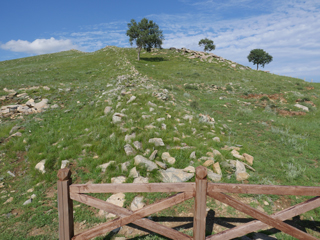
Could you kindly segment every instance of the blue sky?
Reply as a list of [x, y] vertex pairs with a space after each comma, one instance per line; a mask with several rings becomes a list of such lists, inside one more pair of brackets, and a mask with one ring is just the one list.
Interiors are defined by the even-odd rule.
[[109, 45], [113, 45], [121, 47], [131, 47], [126, 35], [127, 25], [132, 18], [138, 21], [145, 17], [156, 22], [163, 31], [165, 39], [162, 47], [185, 47], [195, 50], [201, 50], [198, 45], [199, 40], [206, 37], [212, 39], [217, 46], [213, 53], [241, 64], [255, 68], [246, 58], [251, 49], [261, 48], [273, 56], [273, 61], [263, 69], [273, 73], [320, 82], [320, 0], [282, 0], [200, 0], [196, 1], [188, 0], [164, 0], [160, 1], [126, 0], [113, 1], [109, 0], [75, 1], [11, 0], [1, 2], [0, 15], [0, 61], [72, 49], [77, 49], [83, 51], [94, 51]]

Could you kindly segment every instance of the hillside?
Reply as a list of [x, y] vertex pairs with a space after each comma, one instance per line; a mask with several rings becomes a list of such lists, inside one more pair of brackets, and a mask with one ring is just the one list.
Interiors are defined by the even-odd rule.
[[[320, 84], [254, 70], [214, 55], [210, 55], [185, 49], [156, 49], [150, 53], [142, 52], [141, 61], [137, 62], [135, 49], [108, 47], [92, 53], [79, 52], [75, 50], [26, 58], [0, 62], [0, 230], [3, 239], [57, 239], [58, 220], [56, 187], [57, 173], [63, 163], [71, 169], [74, 183], [147, 182], [194, 181], [194, 168], [204, 164], [210, 171], [209, 180], [230, 183], [320, 186], [319, 162], [320, 122]], [[265, 195], [242, 195], [240, 199], [269, 214], [305, 200], [305, 197], [284, 197]], [[104, 221], [107, 214], [81, 204], [75, 204], [76, 233]], [[220, 218], [208, 234], [226, 229], [231, 226], [223, 218], [236, 216], [246, 218], [231, 208], [209, 199], [207, 206]], [[297, 224], [319, 238], [320, 208], [301, 215]], [[151, 217], [172, 216], [184, 217], [189, 222], [193, 201], [187, 201], [178, 208], [166, 210]], [[125, 226], [116, 236], [134, 237], [144, 232]], [[166, 194], [142, 194], [144, 203], [148, 204], [167, 196]], [[137, 194], [125, 194], [122, 204], [129, 208]], [[279, 239], [292, 239], [279, 232], [263, 232]], [[165, 239], [161, 237], [146, 236], [131, 239]], [[95, 194], [105, 201], [111, 195]], [[110, 239], [115, 235], [111, 233], [102, 239]], [[190, 232], [190, 226], [180, 231]], [[169, 226], [181, 226], [178, 222]]]

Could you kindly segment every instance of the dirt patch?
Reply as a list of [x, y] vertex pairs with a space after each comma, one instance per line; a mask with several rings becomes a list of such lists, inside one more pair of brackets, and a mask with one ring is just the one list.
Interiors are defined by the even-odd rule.
[[12, 210], [11, 214], [15, 215], [13, 216], [18, 216], [24, 213], [24, 211], [20, 209], [15, 209], [13, 210]]
[[303, 102], [309, 104], [314, 107], [316, 107], [316, 105], [311, 101], [309, 101], [301, 99], [297, 99], [296, 102]]
[[57, 191], [53, 185], [52, 187], [48, 188], [46, 192], [46, 198], [52, 198], [56, 197]]
[[49, 228], [50, 227], [46, 226], [42, 228], [38, 228], [34, 227], [28, 234], [28, 236], [34, 236], [41, 235], [45, 235], [49, 232]]
[[279, 109], [277, 111], [279, 115], [284, 116], [302, 116], [306, 115], [306, 112], [298, 111], [291, 111]]
[[277, 101], [277, 100], [281, 102], [282, 103], [287, 103], [287, 101], [283, 96], [283, 94], [275, 94], [271, 95], [265, 94], [250, 94], [246, 95], [240, 96], [245, 99], [261, 99], [263, 97], [267, 97], [271, 100], [273, 101]]
[[315, 88], [311, 86], [306, 86], [308, 87], [304, 87], [308, 90], [313, 90]]

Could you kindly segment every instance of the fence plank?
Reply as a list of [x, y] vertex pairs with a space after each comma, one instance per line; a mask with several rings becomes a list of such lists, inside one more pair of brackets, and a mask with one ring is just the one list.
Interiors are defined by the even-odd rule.
[[206, 217], [206, 207], [207, 185], [207, 181], [206, 177], [207, 175], [207, 171], [206, 167], [200, 166], [196, 168], [196, 182], [195, 203], [194, 215], [193, 228], [193, 234], [194, 240], [203, 240], [205, 239]]
[[320, 187], [293, 186], [271, 185], [266, 185], [244, 184], [236, 184], [216, 183], [208, 183], [208, 192], [215, 192], [234, 193], [257, 194], [263, 194], [286, 195], [293, 195], [314, 196], [320, 196]]
[[[268, 227], [268, 225], [260, 221], [256, 220], [251, 222], [250, 222], [234, 228], [226, 230], [211, 236], [209, 236], [205, 239], [210, 240], [226, 240], [231, 239], [242, 236], [255, 231]], [[311, 210], [315, 208], [320, 207], [320, 197], [315, 197], [304, 202], [288, 208], [271, 215], [270, 216], [276, 219], [283, 221]]]
[[122, 217], [88, 230], [74, 237], [73, 239], [90, 239], [103, 234], [109, 232], [114, 229], [133, 222], [135, 224], [148, 229], [159, 234], [175, 239], [191, 239], [190, 237], [184, 234], [179, 232], [172, 229], [167, 228], [159, 227], [160, 224], [155, 223], [151, 221], [153, 223], [143, 221], [142, 223], [138, 220], [149, 215], [185, 201], [194, 197], [192, 192], [187, 193], [180, 193], [175, 195], [156, 203], [150, 205], [142, 209], [133, 212], [127, 209], [123, 208], [117, 206], [96, 198], [87, 195], [71, 193], [71, 198], [84, 204], [104, 210]]
[[73, 209], [73, 203], [71, 199], [70, 198], [69, 191], [69, 187], [72, 183], [72, 179], [70, 178], [71, 174], [71, 170], [64, 168], [66, 169], [61, 169], [59, 170], [57, 175], [59, 179], [57, 184], [58, 198], [58, 202], [59, 224], [59, 239], [62, 240], [70, 240], [74, 235]]
[[208, 192], [208, 195], [228, 205], [261, 221], [262, 222], [266, 223], [266, 224], [282, 231], [296, 238], [304, 240], [318, 240], [318, 239], [304, 232], [285, 223], [280, 220], [271, 217], [266, 214], [255, 209], [250, 206], [246, 205], [239, 201], [225, 194], [216, 192]]
[[151, 183], [143, 184], [127, 183], [122, 184], [74, 184], [70, 186], [70, 192], [73, 193], [113, 193], [124, 192], [122, 193], [129, 192], [194, 192], [195, 187], [195, 183]]

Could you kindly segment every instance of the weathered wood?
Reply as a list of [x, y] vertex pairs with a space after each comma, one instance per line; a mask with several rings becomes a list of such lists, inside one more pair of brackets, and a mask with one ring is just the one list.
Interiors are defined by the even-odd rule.
[[152, 204], [142, 209], [133, 212], [127, 209], [123, 208], [117, 206], [96, 198], [87, 195], [71, 193], [71, 198], [75, 200], [90, 206], [98, 208], [117, 215], [121, 217], [88, 230], [78, 235], [73, 238], [74, 240], [85, 239], [90, 239], [109, 232], [114, 229], [133, 222], [135, 224], [150, 230], [159, 234], [165, 236], [169, 237], [173, 239], [191, 239], [189, 236], [169, 228], [165, 227], [153, 222], [146, 219], [140, 219], [149, 215], [185, 201], [193, 197], [193, 193], [180, 193], [163, 200], [157, 203]]
[[195, 183], [151, 183], [143, 184], [127, 183], [122, 184], [74, 184], [70, 186], [70, 192], [73, 193], [113, 193], [124, 192], [122, 193], [129, 192], [194, 192]]
[[318, 239], [304, 232], [285, 223], [280, 220], [271, 217], [266, 214], [251, 207], [229, 196], [222, 193], [214, 192], [209, 192], [208, 195], [232, 207], [257, 219], [266, 224], [284, 232], [296, 238], [303, 240], [318, 240]]
[[[205, 239], [210, 240], [226, 240], [235, 238], [240, 237], [252, 232], [268, 227], [268, 225], [260, 221], [256, 220], [251, 222], [223, 231], [211, 236], [209, 236]], [[320, 207], [320, 197], [315, 197], [304, 202], [288, 208], [271, 215], [270, 216], [276, 219], [283, 221], [311, 210], [315, 208]]]
[[207, 180], [206, 178], [207, 174], [207, 170], [204, 166], [200, 166], [196, 168], [196, 183], [195, 202], [194, 213], [193, 230], [193, 234], [194, 240], [204, 240], [205, 238], [206, 216], [206, 207], [207, 185]]
[[293, 186], [271, 185], [266, 185], [244, 184], [235, 184], [215, 183], [208, 183], [208, 192], [215, 192], [234, 193], [257, 194], [262, 194], [285, 195], [293, 195], [314, 196], [320, 196], [320, 187]]
[[59, 239], [62, 240], [70, 240], [74, 235], [73, 209], [73, 202], [70, 198], [69, 190], [69, 186], [72, 184], [71, 173], [69, 169], [60, 169], [58, 173], [58, 175], [59, 179], [63, 179], [63, 181], [59, 180], [57, 185], [58, 195], [58, 202], [59, 224]]

